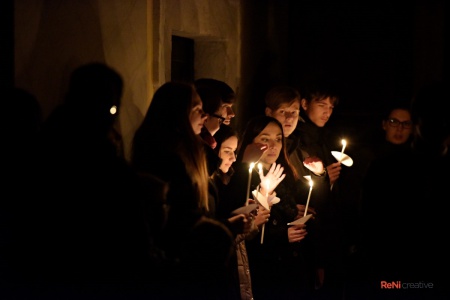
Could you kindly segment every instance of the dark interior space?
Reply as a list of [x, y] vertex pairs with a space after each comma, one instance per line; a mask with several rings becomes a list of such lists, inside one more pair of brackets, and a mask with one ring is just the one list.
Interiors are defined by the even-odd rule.
[[340, 101], [327, 125], [336, 129], [337, 134], [349, 140], [348, 151], [357, 155], [362, 154], [372, 143], [375, 135], [379, 133], [382, 113], [391, 102], [401, 99], [411, 99], [421, 87], [434, 80], [443, 80], [448, 71], [444, 48], [447, 40], [445, 19], [448, 14], [448, 5], [443, 1], [367, 1], [363, 2], [353, 1], [336, 2], [323, 0], [315, 1], [286, 1], [247, 1], [242, 4], [244, 16], [252, 16], [243, 20], [242, 39], [243, 51], [242, 55], [243, 65], [251, 67], [243, 71], [243, 80], [249, 82], [247, 91], [241, 98], [246, 99], [243, 109], [244, 119], [262, 113], [264, 108], [263, 98], [265, 93], [271, 86], [281, 83], [287, 83], [300, 88], [315, 80], [326, 80], [335, 86], [340, 96]]
[[[342, 190], [347, 189], [345, 227], [350, 228], [349, 239], [357, 239], [360, 213], [360, 187], [372, 155], [373, 146], [382, 132], [381, 125], [382, 113], [391, 102], [403, 99], [411, 100], [422, 87], [436, 80], [448, 82], [448, 57], [446, 46], [448, 42], [448, 5], [445, 0], [379, 1], [275, 0], [243, 0], [230, 2], [239, 6], [241, 15], [239, 31], [240, 37], [239, 78], [236, 91], [239, 100], [234, 107], [236, 115], [233, 125], [239, 130], [245, 127], [247, 121], [254, 116], [264, 114], [264, 96], [271, 87], [281, 84], [288, 84], [298, 88], [302, 94], [303, 87], [316, 80], [325, 80], [338, 89], [339, 101], [327, 126], [332, 129], [337, 151], [341, 150], [340, 141], [345, 138], [347, 142], [345, 152], [355, 161], [351, 167], [343, 167], [342, 174], [343, 181]], [[0, 5], [0, 83], [4, 90], [13, 86], [18, 79], [14, 64], [14, 0], [1, 0]], [[178, 81], [193, 81], [195, 77], [195, 39], [172, 35], [172, 52], [170, 74], [167, 78]], [[446, 98], [435, 99], [431, 106], [445, 112], [449, 105]], [[57, 50], [46, 54], [50, 58], [58, 57]], [[194, 1], [199, 7], [210, 1]], [[150, 24], [151, 16], [145, 16], [146, 24]], [[145, 2], [161, 4], [163, 0]], [[47, 6], [55, 5], [50, 1], [44, 1]], [[151, 65], [145, 71], [154, 72]], [[103, 48], [93, 43], [91, 47], [96, 48]], [[63, 64], [62, 60], [55, 59], [54, 62]], [[143, 45], [144, 51], [153, 52]], [[157, 40], [158, 47], [164, 44]], [[401, 169], [398, 177], [404, 176]]]
[[192, 39], [177, 36], [173, 35], [172, 38], [172, 46], [171, 69], [171, 79], [175, 81], [181, 81], [192, 82], [194, 79], [194, 40]]

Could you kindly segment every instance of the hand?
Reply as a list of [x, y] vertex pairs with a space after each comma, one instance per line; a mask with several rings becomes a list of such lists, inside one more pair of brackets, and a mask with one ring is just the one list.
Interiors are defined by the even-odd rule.
[[252, 224], [249, 214], [248, 216], [244, 214], [240, 214], [235, 216], [228, 218], [228, 220], [236, 231], [238, 233], [243, 233], [241, 234], [247, 233], [251, 230]]
[[304, 239], [307, 234], [307, 232], [305, 228], [307, 226], [304, 224], [298, 224], [300, 225], [296, 225], [290, 226], [288, 228], [288, 239], [290, 243], [299, 242]]
[[[296, 218], [294, 219], [296, 220], [304, 216], [304, 212], [305, 212], [306, 205], [303, 205], [297, 204], [298, 213]], [[315, 219], [316, 212], [315, 209], [310, 206], [308, 208], [307, 214], [312, 214], [312, 215], [311, 219]]]
[[270, 211], [264, 208], [263, 206], [259, 205], [254, 221], [254, 224], [259, 227], [263, 224], [267, 223], [270, 217]]
[[268, 146], [264, 144], [259, 143], [256, 143], [252, 144], [248, 144], [246, 148], [243, 155], [242, 162], [247, 163], [258, 162], [264, 152], [268, 149]]
[[281, 181], [285, 178], [286, 174], [283, 174], [284, 168], [279, 164], [273, 163], [267, 174], [264, 177], [264, 174], [262, 168], [259, 170], [259, 174], [261, 182], [261, 194], [266, 195], [272, 194], [275, 189]]
[[317, 157], [308, 157], [303, 161], [303, 165], [307, 168], [312, 172], [317, 175], [321, 175], [325, 172], [323, 162]]
[[330, 181], [330, 185], [334, 184], [339, 177], [341, 169], [341, 163], [337, 162], [332, 164], [331, 163], [328, 167], [327, 165], [327, 171]]

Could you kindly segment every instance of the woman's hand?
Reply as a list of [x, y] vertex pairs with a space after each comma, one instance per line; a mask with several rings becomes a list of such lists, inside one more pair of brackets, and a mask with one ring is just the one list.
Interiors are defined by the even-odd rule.
[[250, 215], [240, 214], [235, 216], [228, 218], [228, 220], [231, 224], [234, 229], [235, 227], [236, 232], [239, 233], [243, 234], [248, 233], [251, 229], [252, 223], [251, 225], [251, 220]]
[[259, 160], [263, 154], [268, 148], [267, 144], [255, 143], [253, 144], [248, 144], [246, 148], [243, 155], [242, 162], [246, 163], [250, 163], [259, 161]]
[[307, 234], [307, 232], [305, 228], [307, 226], [304, 224], [301, 224], [297, 225], [293, 225], [288, 227], [288, 239], [290, 243], [299, 242], [304, 239]]
[[263, 206], [259, 205], [254, 221], [254, 224], [259, 227], [260, 227], [264, 224], [267, 223], [270, 217], [270, 210], [265, 209]]
[[340, 172], [342, 168], [341, 165], [341, 163], [337, 162], [332, 164], [331, 163], [328, 167], [327, 165], [327, 170], [330, 181], [330, 185], [333, 185], [335, 181], [339, 178]]
[[320, 176], [324, 175], [326, 169], [324, 167], [322, 160], [321, 160], [317, 157], [308, 157], [303, 161], [303, 165], [316, 175]]
[[259, 174], [261, 181], [261, 194], [266, 195], [272, 194], [275, 189], [281, 181], [285, 178], [286, 174], [283, 174], [284, 168], [279, 164], [273, 163], [271, 167], [266, 175], [264, 175], [262, 168], [259, 170]]

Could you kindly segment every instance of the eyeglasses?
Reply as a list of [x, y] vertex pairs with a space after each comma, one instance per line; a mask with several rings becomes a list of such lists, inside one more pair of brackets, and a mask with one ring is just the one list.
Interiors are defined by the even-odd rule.
[[397, 127], [401, 125], [403, 128], [407, 128], [407, 129], [411, 128], [412, 124], [412, 121], [408, 120], [409, 121], [404, 121], [402, 122], [394, 118], [387, 119], [389, 126], [393, 127]]
[[211, 114], [208, 116], [218, 118], [219, 120], [219, 125], [223, 123], [225, 120], [225, 118], [221, 116], [215, 114]]

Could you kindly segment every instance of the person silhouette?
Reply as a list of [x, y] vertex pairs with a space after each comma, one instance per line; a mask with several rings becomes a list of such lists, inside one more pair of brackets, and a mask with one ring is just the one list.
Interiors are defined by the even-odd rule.
[[[40, 134], [36, 167], [27, 183], [28, 195], [25, 199], [22, 219], [23, 227], [18, 233], [24, 241], [17, 245], [17, 259], [20, 263], [20, 271], [33, 291], [35, 286], [42, 287], [37, 292], [48, 298], [58, 299], [67, 294], [89, 297], [94, 294], [107, 298], [121, 292], [125, 288], [150, 277], [149, 232], [144, 211], [146, 193], [142, 186], [142, 180], [123, 157], [119, 157], [115, 142], [111, 138], [120, 108], [123, 86], [123, 81], [119, 73], [105, 64], [95, 62], [79, 66], [71, 74], [67, 94], [62, 104], [54, 110], [44, 122]], [[34, 251], [29, 251], [31, 244]]]

